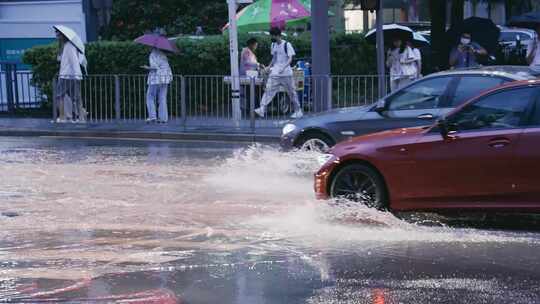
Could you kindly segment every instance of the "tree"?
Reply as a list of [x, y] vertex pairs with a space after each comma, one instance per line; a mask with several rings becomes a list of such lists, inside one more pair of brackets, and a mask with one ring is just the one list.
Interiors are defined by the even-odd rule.
[[157, 0], [153, 1], [141, 0], [115, 0], [112, 11], [111, 21], [108, 27], [103, 30], [101, 34], [104, 39], [113, 40], [131, 40], [141, 35], [145, 32], [151, 31], [157, 27], [164, 28], [168, 35], [187, 34], [193, 34], [197, 26], [202, 26], [206, 34], [216, 34], [220, 32], [220, 28], [226, 23], [228, 18], [227, 9], [227, 5], [225, 0], [206, 0], [202, 1], [180, 0]]
[[524, 0], [505, 0], [506, 9], [506, 13], [508, 17], [513, 16], [520, 15], [527, 12], [538, 9], [537, 4], [538, 1]]

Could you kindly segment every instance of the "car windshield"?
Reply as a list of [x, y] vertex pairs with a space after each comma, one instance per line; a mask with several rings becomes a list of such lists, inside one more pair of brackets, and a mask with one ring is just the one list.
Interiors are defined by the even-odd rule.
[[518, 32], [510, 31], [512, 32], [501, 32], [500, 36], [499, 41], [504, 42], [515, 42], [517, 39], [518, 36], [521, 41], [530, 40], [533, 38], [528, 34], [520, 32]]

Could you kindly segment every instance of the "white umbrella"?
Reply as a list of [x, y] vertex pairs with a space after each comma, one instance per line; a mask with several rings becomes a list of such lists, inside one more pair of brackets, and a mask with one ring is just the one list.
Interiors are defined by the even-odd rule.
[[[383, 25], [383, 31], [385, 35], [385, 40], [390, 41], [392, 40], [386, 38], [391, 38], [395, 36], [403, 36], [408, 37], [409, 35], [412, 39], [413, 32], [414, 32], [411, 28], [397, 24], [385, 24], [387, 25]], [[375, 43], [375, 38], [376, 28], [375, 28], [373, 29], [372, 29], [366, 33], [365, 38], [369, 41], [373, 43]]]
[[54, 25], [53, 28], [63, 34], [83, 55], [85, 52], [85, 48], [84, 44], [82, 40], [76, 32], [72, 29], [68, 27], [61, 25]]
[[80, 64], [83, 68], [83, 73], [87, 74], [88, 63], [85, 54], [85, 46], [78, 34], [72, 29], [68, 27], [61, 25], [54, 25], [53, 28], [63, 34], [78, 50], [81, 54], [79, 56], [79, 62]]
[[413, 34], [413, 38], [414, 42], [422, 44], [429, 45], [430, 43], [423, 35], [417, 32], [414, 32]]

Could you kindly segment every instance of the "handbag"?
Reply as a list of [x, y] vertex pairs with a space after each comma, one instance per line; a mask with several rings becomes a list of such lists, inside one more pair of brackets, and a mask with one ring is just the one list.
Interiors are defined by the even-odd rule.
[[[402, 75], [406, 77], [416, 77], [418, 73], [418, 69], [416, 63], [416, 56], [415, 56], [413, 51], [409, 48], [407, 48], [405, 52], [402, 55], [401, 65]], [[403, 63], [404, 60], [407, 63]]]

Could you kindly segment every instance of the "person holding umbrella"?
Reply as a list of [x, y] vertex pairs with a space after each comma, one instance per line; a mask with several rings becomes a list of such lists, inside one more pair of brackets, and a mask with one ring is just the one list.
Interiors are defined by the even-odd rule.
[[472, 41], [472, 37], [470, 33], [464, 32], [461, 37], [458, 45], [452, 49], [450, 56], [449, 64], [451, 68], [464, 68], [475, 67], [479, 65], [478, 60], [478, 56], [484, 56], [488, 55], [487, 51], [481, 46], [477, 43]]
[[[136, 39], [135, 42], [145, 45], [150, 46], [152, 50], [149, 56], [149, 65], [141, 66], [148, 71], [147, 107], [148, 115], [147, 122], [151, 122], [168, 123], [167, 95], [168, 91], [168, 86], [172, 81], [173, 75], [165, 51], [173, 53], [178, 53], [177, 47], [164, 36], [164, 31], [160, 30], [152, 34], [146, 34]], [[156, 113], [156, 97], [158, 101], [158, 113]]]
[[392, 92], [405, 86], [414, 80], [418, 77], [417, 58], [414, 52], [408, 44], [403, 42], [400, 37], [394, 37], [392, 45], [393, 47], [388, 50], [386, 64], [390, 71], [390, 86]]
[[55, 95], [60, 112], [57, 122], [63, 122], [70, 121], [77, 122], [86, 120], [85, 111], [82, 104], [81, 91], [81, 82], [83, 78], [83, 69], [86, 73], [86, 58], [84, 54], [85, 49], [82, 41], [76, 33], [70, 28], [61, 25], [57, 25], [53, 26], [59, 45], [59, 51], [57, 59], [60, 63], [60, 67]]
[[[389, 70], [391, 80], [390, 85], [392, 92], [406, 85], [417, 78], [418, 74], [417, 63], [417, 59], [411, 47], [407, 43], [413, 39], [413, 31], [408, 27], [397, 24], [387, 24], [383, 26], [385, 41], [384, 47], [391, 45], [387, 52], [387, 56], [386, 65]], [[376, 29], [372, 29], [366, 33], [365, 37], [368, 42], [376, 45]]]

